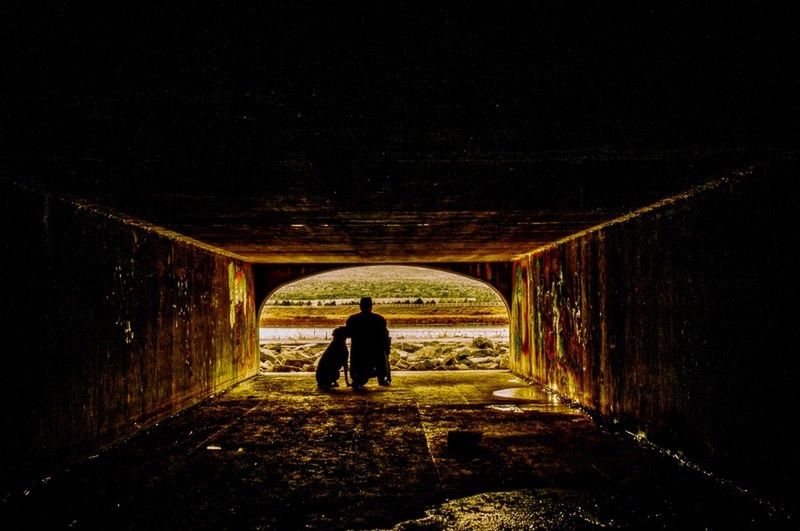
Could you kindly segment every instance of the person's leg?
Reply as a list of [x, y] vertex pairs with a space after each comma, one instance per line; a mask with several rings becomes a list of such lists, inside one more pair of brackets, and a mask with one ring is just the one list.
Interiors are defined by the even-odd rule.
[[357, 371], [355, 372], [351, 372], [351, 378], [352, 388], [355, 390], [359, 389], [363, 389], [365, 385], [369, 380], [369, 376]]
[[390, 368], [389, 370], [388, 356], [381, 354], [376, 364], [376, 376], [377, 376], [379, 385], [383, 386], [387, 386], [391, 384]]
[[369, 371], [370, 373], [369, 367], [364, 364], [361, 360], [355, 359], [351, 359], [350, 364], [350, 377], [353, 389], [360, 389], [366, 384], [370, 377]]

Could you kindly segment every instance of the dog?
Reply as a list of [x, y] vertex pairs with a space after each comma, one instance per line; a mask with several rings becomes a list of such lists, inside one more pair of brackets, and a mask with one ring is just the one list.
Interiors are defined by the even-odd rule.
[[324, 389], [334, 387], [338, 387], [338, 379], [340, 375], [340, 369], [344, 368], [345, 379], [347, 386], [351, 386], [348, 376], [348, 360], [349, 352], [346, 343], [346, 327], [339, 327], [333, 330], [333, 339], [320, 358], [316, 370], [316, 380], [319, 388]]

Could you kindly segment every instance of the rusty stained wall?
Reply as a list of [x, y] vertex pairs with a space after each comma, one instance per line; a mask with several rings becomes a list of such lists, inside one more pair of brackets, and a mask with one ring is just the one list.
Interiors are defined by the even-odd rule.
[[2, 438], [2, 467], [11, 476], [29, 475], [80, 456], [219, 391], [255, 373], [257, 367], [255, 314], [251, 266], [149, 229], [122, 222], [119, 218], [12, 186], [3, 186], [4, 301], [2, 318], [8, 331], [1, 387], [4, 425], [13, 428], [14, 437]]
[[649, 211], [520, 258], [514, 263], [512, 303], [512, 371], [534, 379], [652, 441], [685, 454], [705, 466], [778, 495], [798, 469], [798, 437], [786, 433], [785, 423], [792, 418], [798, 372], [796, 305], [800, 293], [792, 251], [798, 244], [794, 218], [798, 209], [798, 194], [777, 179], [791, 170], [783, 167], [760, 170], [663, 204]]

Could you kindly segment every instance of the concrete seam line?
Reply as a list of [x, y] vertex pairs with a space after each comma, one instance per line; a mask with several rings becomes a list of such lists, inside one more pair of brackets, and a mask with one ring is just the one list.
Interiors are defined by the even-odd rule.
[[423, 434], [425, 438], [427, 452], [434, 469], [440, 489], [442, 485], [442, 477], [437, 463], [431, 449], [429, 433], [426, 427], [426, 423], [420, 408], [419, 402], [416, 398], [414, 402], [418, 415]]

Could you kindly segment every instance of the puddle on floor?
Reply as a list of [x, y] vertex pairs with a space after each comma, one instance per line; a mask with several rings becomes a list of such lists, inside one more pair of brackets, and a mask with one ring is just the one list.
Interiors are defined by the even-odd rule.
[[558, 399], [554, 395], [547, 393], [536, 387], [527, 386], [525, 387], [517, 387], [497, 390], [492, 393], [495, 397], [537, 401], [544, 401], [552, 403], [559, 403]]
[[515, 405], [501, 404], [494, 404], [486, 406], [487, 409], [491, 409], [500, 411], [516, 413], [523, 413], [523, 409]]

